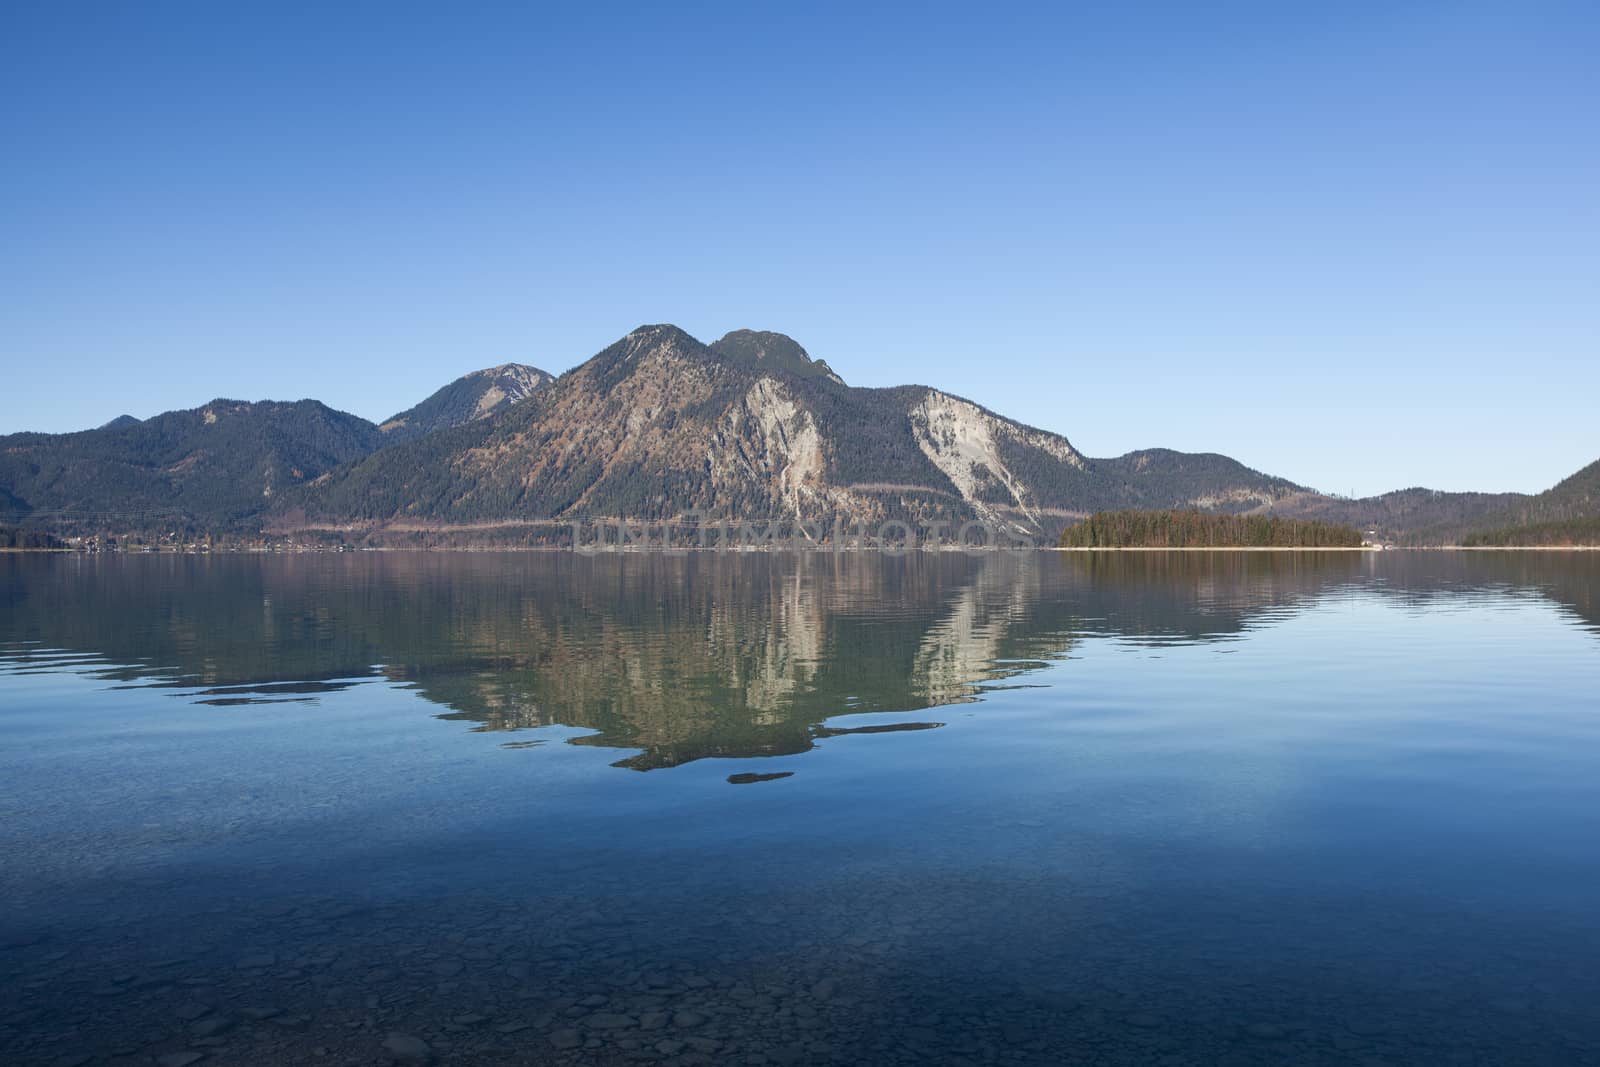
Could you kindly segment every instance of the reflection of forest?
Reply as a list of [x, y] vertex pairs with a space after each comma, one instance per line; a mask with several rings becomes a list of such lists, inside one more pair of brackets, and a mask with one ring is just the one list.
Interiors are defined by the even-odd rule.
[[233, 703], [307, 688], [302, 683], [381, 674], [450, 709], [444, 715], [496, 731], [559, 724], [596, 731], [579, 742], [641, 749], [625, 765], [648, 769], [712, 755], [747, 756], [804, 751], [822, 734], [822, 721], [847, 712], [912, 710], [977, 699], [983, 688], [1062, 656], [1083, 636], [1106, 635], [1161, 643], [1222, 639], [1351, 583], [1417, 600], [1484, 589], [1525, 589], [1563, 604], [1593, 624], [1598, 560], [1592, 555], [1226, 553], [818, 555], [622, 556], [424, 554], [240, 557], [9, 557], [0, 564], [9, 607], [3, 640], [100, 655], [113, 664], [108, 677], [224, 690], [209, 699]]

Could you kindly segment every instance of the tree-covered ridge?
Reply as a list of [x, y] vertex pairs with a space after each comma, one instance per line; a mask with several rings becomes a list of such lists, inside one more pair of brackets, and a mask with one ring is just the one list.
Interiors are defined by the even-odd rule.
[[1291, 520], [1268, 515], [1237, 515], [1208, 513], [1192, 510], [1127, 510], [1097, 513], [1064, 531], [1059, 544], [1069, 548], [1226, 548], [1349, 548], [1362, 546], [1361, 534], [1352, 527], [1314, 520]]
[[1507, 506], [1484, 515], [1460, 533], [1459, 538], [1449, 538], [1467, 545], [1548, 545], [1596, 543], [1595, 524], [1600, 521], [1600, 461], [1595, 461], [1540, 494], [1516, 499]]
[[[1289, 497], [1271, 509], [1288, 517], [1347, 523], [1375, 532], [1378, 539], [1413, 546], [1478, 544], [1481, 537], [1493, 537], [1498, 544], [1515, 545], [1513, 528], [1543, 526], [1600, 517], [1600, 461], [1594, 462], [1539, 494], [1508, 493], [1446, 492], [1415, 487], [1357, 500], [1312, 493]], [[1565, 537], [1554, 528], [1528, 535], [1528, 544], [1539, 544], [1538, 537]]]
[[1308, 493], [1286, 499], [1271, 510], [1287, 518], [1311, 519], [1351, 525], [1363, 531], [1373, 531], [1375, 540], [1412, 546], [1457, 544], [1466, 531], [1484, 526], [1484, 518], [1530, 499], [1526, 494], [1506, 493], [1450, 492], [1414, 487], [1365, 498], [1335, 497], [1317, 493]]
[[1470, 534], [1462, 540], [1467, 547], [1577, 547], [1600, 546], [1600, 517], [1566, 519], [1499, 528]]
[[280, 494], [379, 447], [382, 437], [371, 423], [314, 401], [250, 403], [220, 398], [200, 408], [170, 412], [146, 420], [68, 434], [21, 433], [0, 438], [0, 518], [64, 532], [89, 532], [184, 529], [203, 532], [242, 529]]
[[1131, 495], [1144, 507], [1162, 507], [1162, 501], [1186, 500], [1199, 509], [1223, 511], [1242, 511], [1305, 491], [1303, 487], [1283, 478], [1265, 474], [1227, 456], [1214, 453], [1187, 453], [1165, 448], [1138, 450], [1112, 459], [1095, 459], [1094, 466], [1124, 494]]

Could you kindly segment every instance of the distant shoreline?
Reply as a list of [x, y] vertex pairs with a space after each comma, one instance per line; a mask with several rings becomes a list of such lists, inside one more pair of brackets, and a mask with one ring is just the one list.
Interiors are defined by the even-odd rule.
[[1045, 545], [968, 550], [954, 545], [937, 548], [893, 549], [868, 548], [836, 549], [825, 545], [798, 550], [789, 547], [722, 549], [681, 546], [668, 551], [658, 548], [598, 548], [574, 549], [569, 546], [433, 546], [375, 546], [359, 548], [296, 547], [195, 550], [177, 549], [88, 551], [75, 548], [0, 548], [0, 555], [38, 554], [88, 556], [233, 556], [383, 553], [518, 553], [571, 554], [585, 557], [627, 555], [697, 555], [806, 554], [853, 555], [883, 554], [893, 556], [955, 554], [1013, 554], [1023, 552], [1085, 553], [1273, 553], [1494, 552], [1526, 552], [1567, 553], [1600, 552], [1600, 545], [1562, 546], [1335, 546], [1313, 547], [1273, 546], [1197, 546], [1187, 547], [1143, 546], [1066, 547]]
[[1371, 546], [1108, 546], [1091, 547], [1042, 546], [1042, 550], [1068, 553], [1091, 552], [1315, 552], [1369, 552], [1392, 551]]
[[1394, 546], [1390, 547], [1362, 546], [1293, 547], [1287, 546], [1204, 546], [1182, 547], [1147, 546], [1068, 547], [1048, 547], [1042, 550], [1061, 552], [1373, 552], [1581, 552], [1600, 551], [1600, 545], [1566, 546], [1478, 546], [1434, 545], [1430, 546]]
[[1568, 546], [1478, 546], [1435, 545], [1431, 546], [1396, 546], [1390, 547], [1362, 546], [1293, 547], [1207, 546], [1183, 547], [1135, 546], [1100, 547], [1054, 547], [1045, 550], [1061, 552], [1374, 552], [1577, 552], [1600, 551], [1600, 545]]
[[1600, 551], [1600, 545], [1579, 545], [1569, 546], [1547, 545], [1524, 545], [1486, 546], [1421, 546], [1404, 550], [1480, 552], [1529, 551], [1558, 552], [1573, 552]]

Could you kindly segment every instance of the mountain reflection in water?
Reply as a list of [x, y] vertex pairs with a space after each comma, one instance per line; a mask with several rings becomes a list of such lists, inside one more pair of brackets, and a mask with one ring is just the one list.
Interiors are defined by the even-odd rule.
[[14, 636], [38, 647], [81, 654], [108, 681], [176, 688], [199, 703], [221, 706], [303, 700], [379, 679], [405, 684], [445, 710], [439, 717], [493, 732], [564, 726], [590, 731], [569, 743], [640, 750], [615, 765], [645, 771], [709, 757], [748, 758], [799, 753], [852, 728], [824, 723], [839, 714], [905, 712], [973, 701], [1071, 653], [1080, 640], [1104, 636], [1150, 647], [1228, 641], [1310, 603], [1337, 597], [1355, 581], [1405, 603], [1509, 590], [1560, 602], [1595, 627], [1596, 559], [1505, 554], [1391, 554], [1381, 560], [1353, 553], [945, 553], [898, 557], [816, 554], [687, 555], [398, 554], [105, 558], [5, 561]]

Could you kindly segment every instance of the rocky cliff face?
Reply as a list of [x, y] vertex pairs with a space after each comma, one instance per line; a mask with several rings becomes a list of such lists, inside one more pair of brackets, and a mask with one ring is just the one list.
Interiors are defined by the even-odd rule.
[[954, 486], [963, 500], [981, 517], [995, 522], [1007, 514], [1022, 518], [1029, 526], [1038, 527], [1043, 504], [1038, 491], [1023, 475], [1007, 467], [1005, 444], [1038, 450], [1059, 463], [1079, 471], [1087, 470], [1087, 462], [1065, 438], [1032, 429], [1000, 418], [967, 401], [932, 389], [910, 408], [910, 424], [919, 448]]

